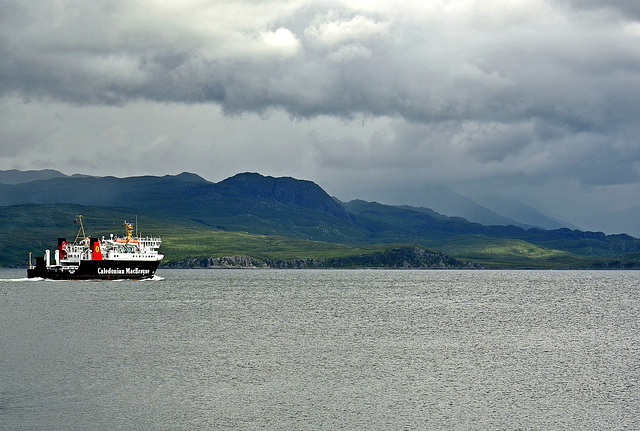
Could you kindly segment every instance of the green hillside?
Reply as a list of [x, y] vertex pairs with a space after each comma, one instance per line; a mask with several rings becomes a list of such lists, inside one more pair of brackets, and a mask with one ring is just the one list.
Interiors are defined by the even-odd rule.
[[473, 236], [460, 236], [452, 239], [440, 247], [441, 252], [458, 258], [475, 262], [485, 267], [506, 268], [544, 268], [548, 269], [567, 268], [581, 268], [588, 267], [601, 260], [597, 258], [586, 258], [564, 251], [544, 248], [518, 239], [507, 239]]
[[250, 173], [240, 174], [218, 183], [211, 183], [193, 174], [184, 173], [176, 176], [115, 178], [111, 177], [59, 177], [16, 184], [0, 184], [0, 230], [0, 265], [26, 265], [29, 250], [39, 254], [54, 247], [58, 236], [74, 239], [76, 231], [73, 221], [77, 214], [83, 214], [88, 235], [98, 236], [121, 233], [123, 220], [133, 222], [137, 215], [139, 232], [162, 236], [166, 265], [187, 259], [232, 256], [246, 256], [263, 261], [275, 261], [297, 259], [342, 259], [334, 262], [336, 266], [383, 264], [396, 267], [399, 259], [412, 265], [427, 266], [432, 264], [410, 251], [416, 245], [422, 250], [434, 250], [464, 262], [469, 261], [488, 267], [515, 268], [640, 267], [640, 240], [626, 235], [610, 235], [566, 229], [526, 229], [515, 226], [486, 226], [457, 217], [446, 217], [428, 209], [386, 205], [358, 200], [345, 203], [337, 201], [314, 183], [290, 178], [273, 178]]
[[[162, 265], [173, 266], [187, 260], [232, 256], [245, 256], [262, 261], [277, 262], [299, 260], [331, 260], [342, 267], [374, 266], [377, 261], [392, 267], [402, 265], [406, 255], [396, 256], [399, 246], [395, 244], [353, 246], [349, 245], [306, 240], [269, 235], [252, 234], [245, 232], [232, 232], [211, 228], [195, 221], [165, 218], [162, 214], [137, 214], [141, 234], [159, 235], [164, 239], [160, 252], [166, 255]], [[30, 204], [2, 208], [0, 224], [13, 227], [0, 231], [0, 266], [23, 266], [27, 264], [29, 251], [38, 256], [43, 254], [45, 250], [55, 247], [57, 236], [64, 236], [72, 241], [75, 237], [79, 225], [74, 222], [76, 215], [83, 214], [85, 233], [89, 236], [107, 236], [111, 233], [123, 234], [122, 224], [124, 220], [133, 221], [136, 216], [130, 210], [74, 205], [38, 205]], [[462, 262], [444, 257], [451, 267], [466, 265]], [[424, 264], [424, 260], [410, 263], [418, 265]], [[434, 254], [438, 252], [419, 249]]]
[[[401, 266], [406, 256], [396, 256], [382, 261], [379, 256], [392, 256], [401, 245], [394, 243], [352, 245], [299, 239], [275, 235], [265, 235], [215, 229], [195, 221], [168, 217], [162, 213], [135, 213], [129, 209], [105, 208], [76, 205], [40, 205], [28, 204], [1, 208], [0, 217], [0, 265], [23, 266], [27, 264], [28, 252], [32, 251], [34, 256], [54, 247], [58, 236], [74, 239], [78, 226], [73, 222], [77, 214], [83, 214], [86, 235], [97, 236], [122, 233], [123, 220], [134, 221], [138, 215], [138, 227], [142, 234], [160, 235], [164, 240], [160, 251], [166, 256], [162, 264], [168, 266], [191, 259], [207, 259], [212, 257], [245, 256], [262, 261], [289, 261], [298, 259], [319, 260], [341, 259], [334, 264], [344, 267], [373, 264], [383, 262], [391, 266]], [[438, 250], [460, 262], [452, 264], [460, 266], [465, 262], [473, 262], [485, 267], [514, 268], [552, 268], [609, 267], [623, 263], [627, 266], [638, 266], [639, 259], [637, 253], [624, 256], [614, 263], [609, 259], [583, 257], [563, 251], [548, 249], [517, 239], [499, 239], [475, 235], [454, 237], [441, 241], [429, 241], [433, 250]]]

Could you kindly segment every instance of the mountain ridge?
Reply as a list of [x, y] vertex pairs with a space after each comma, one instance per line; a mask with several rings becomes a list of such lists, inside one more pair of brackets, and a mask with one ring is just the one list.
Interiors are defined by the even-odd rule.
[[[554, 229], [562, 227], [568, 227], [572, 229], [578, 229], [575, 225], [543, 214], [534, 208], [501, 198], [486, 196], [481, 201], [489, 205], [477, 203], [475, 199], [460, 194], [441, 184], [434, 184], [423, 189], [423, 203], [419, 206], [411, 205], [412, 208], [435, 211], [442, 215], [453, 217], [462, 217], [472, 222], [476, 222], [485, 225], [513, 225], [525, 228], [536, 227], [546, 229]], [[112, 178], [116, 179], [143, 178], [156, 178], [173, 179], [188, 182], [207, 184], [216, 184], [233, 183], [239, 177], [261, 174], [247, 172], [238, 174], [216, 183], [211, 182], [194, 173], [185, 172], [175, 175], [154, 176], [150, 175], [125, 177], [121, 178], [106, 176], [94, 176], [77, 173], [70, 175], [51, 169], [23, 171], [14, 169], [4, 171], [0, 170], [0, 196], [4, 185], [13, 185], [42, 180], [57, 178]], [[302, 181], [289, 177], [279, 177], [283, 179]], [[279, 179], [266, 176], [265, 178]], [[0, 204], [7, 204], [6, 200]]]
[[[275, 178], [253, 173], [241, 173], [217, 183], [210, 182], [194, 174], [184, 173], [176, 175], [128, 177], [124, 178], [102, 177], [67, 176], [12, 185], [0, 184], [0, 205], [6, 209], [13, 205], [51, 205], [62, 207], [69, 205], [86, 205], [148, 216], [220, 231], [248, 232], [261, 235], [277, 235], [305, 240], [354, 245], [379, 244], [411, 244], [438, 250], [446, 249], [459, 254], [454, 244], [479, 244], [490, 242], [503, 244], [528, 243], [549, 250], [556, 250], [582, 257], [608, 258], [640, 252], [640, 240], [627, 235], [606, 235], [600, 232], [583, 232], [566, 228], [551, 230], [495, 225], [487, 226], [458, 217], [449, 217], [427, 208], [387, 205], [359, 200], [342, 202], [330, 196], [318, 185], [310, 181], [286, 177]], [[516, 257], [524, 249], [513, 246], [505, 252]]]
[[12, 185], [39, 180], [43, 180], [60, 177], [66, 177], [66, 175], [56, 170], [51, 169], [39, 170], [31, 170], [23, 171], [15, 169], [9, 170], [0, 170], [0, 184], [7, 184]]

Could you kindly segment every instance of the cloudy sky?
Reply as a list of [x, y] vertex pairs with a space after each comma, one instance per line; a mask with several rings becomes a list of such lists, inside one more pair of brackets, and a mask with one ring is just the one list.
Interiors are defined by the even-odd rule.
[[633, 0], [434, 0], [427, 1], [251, 0], [216, 1], [180, 0], [138, 1], [134, 0], [0, 1], [0, 169], [57, 169], [63, 172], [121, 176], [175, 174], [188, 170], [215, 182], [244, 171], [312, 180], [343, 201], [358, 198], [386, 203], [422, 205], [425, 185], [439, 182], [479, 201], [484, 193], [511, 198], [589, 230], [623, 231], [624, 226], [603, 223], [602, 213], [640, 206], [640, 2]]

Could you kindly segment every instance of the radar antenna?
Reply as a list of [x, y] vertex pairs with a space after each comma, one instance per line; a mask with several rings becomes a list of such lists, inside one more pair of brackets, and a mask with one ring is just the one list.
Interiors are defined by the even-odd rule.
[[126, 242], [128, 242], [132, 239], [133, 227], [131, 223], [127, 223], [125, 219], [123, 226], [126, 230]]

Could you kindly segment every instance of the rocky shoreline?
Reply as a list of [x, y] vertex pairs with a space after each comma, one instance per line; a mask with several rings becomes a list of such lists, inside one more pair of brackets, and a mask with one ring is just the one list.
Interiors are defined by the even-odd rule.
[[312, 259], [300, 258], [285, 260], [258, 259], [247, 256], [232, 256], [201, 258], [192, 258], [169, 262], [163, 265], [164, 268], [264, 268], [287, 269], [326, 268], [393, 268], [416, 269], [452, 269], [461, 268], [474, 269], [481, 268], [476, 264], [461, 261], [441, 253], [433, 252], [417, 246], [391, 248], [384, 252], [379, 252], [342, 257]]

